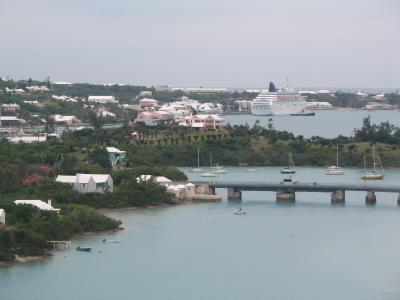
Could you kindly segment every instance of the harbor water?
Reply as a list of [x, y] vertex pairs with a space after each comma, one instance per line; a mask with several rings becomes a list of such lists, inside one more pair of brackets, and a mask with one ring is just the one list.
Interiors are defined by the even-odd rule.
[[[400, 275], [400, 210], [397, 206], [397, 194], [377, 193], [377, 204], [372, 207], [365, 205], [365, 193], [354, 192], [346, 193], [346, 205], [331, 206], [329, 193], [297, 193], [295, 204], [277, 204], [273, 192], [244, 192], [242, 202], [227, 202], [225, 190], [216, 190], [224, 195], [223, 201], [218, 203], [188, 204], [159, 208], [116, 210], [105, 212], [110, 216], [121, 219], [125, 230], [114, 233], [105, 233], [75, 238], [70, 250], [56, 251], [54, 257], [45, 260], [0, 268], [0, 300], [12, 300], [83, 299], [87, 300], [122, 299], [177, 300], [263, 299], [286, 300], [298, 299], [311, 300], [316, 299], [389, 300], [400, 299], [399, 279]], [[298, 168], [294, 178], [300, 181], [363, 183], [360, 179], [360, 170], [347, 168], [343, 176], [326, 176], [323, 168]], [[283, 177], [279, 172], [279, 168], [265, 167], [250, 171], [245, 167], [227, 168], [227, 173], [210, 180], [254, 180], [279, 181]], [[397, 184], [400, 179], [400, 172], [396, 169], [388, 169], [382, 184]], [[77, 245], [94, 248], [91, 253], [75, 251]], [[240, 206], [246, 211], [246, 215], [239, 216], [232, 213]], [[115, 240], [119, 243], [102, 243], [103, 238]], [[202, 179], [199, 174], [187, 173], [193, 179]]]
[[271, 118], [273, 127], [278, 130], [286, 130], [297, 135], [302, 135], [308, 138], [314, 136], [318, 136], [328, 138], [333, 138], [339, 135], [350, 136], [354, 134], [354, 129], [358, 129], [362, 127], [362, 122], [365, 117], [371, 116], [371, 122], [377, 124], [388, 121], [398, 127], [400, 127], [400, 111], [396, 110], [383, 110], [369, 111], [365, 110], [347, 111], [327, 110], [329, 111], [316, 111], [316, 116], [257, 116], [249, 114], [229, 115], [224, 116], [227, 124], [236, 125], [246, 125], [253, 126], [256, 120], [260, 120], [260, 126], [267, 127], [270, 118]]

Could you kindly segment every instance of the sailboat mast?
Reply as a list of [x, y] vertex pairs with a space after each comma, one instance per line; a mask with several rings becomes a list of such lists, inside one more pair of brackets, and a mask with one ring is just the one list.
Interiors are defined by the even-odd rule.
[[373, 144], [373, 164], [374, 172], [376, 170], [376, 166], [375, 155], [375, 149]]
[[336, 166], [339, 166], [338, 160], [339, 156], [338, 157], [339, 151], [338, 153], [339, 149], [338, 151], [338, 145], [337, 143], [337, 161]]

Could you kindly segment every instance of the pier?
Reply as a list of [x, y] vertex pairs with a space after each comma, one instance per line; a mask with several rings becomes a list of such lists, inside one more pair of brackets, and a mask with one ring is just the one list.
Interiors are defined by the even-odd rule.
[[358, 184], [340, 183], [295, 182], [290, 184], [278, 182], [257, 182], [223, 181], [211, 181], [209, 182], [196, 182], [195, 185], [208, 185], [210, 191], [215, 191], [216, 188], [226, 188], [227, 192], [228, 200], [242, 200], [242, 191], [271, 191], [276, 192], [276, 201], [295, 201], [296, 197], [296, 192], [325, 192], [331, 194], [331, 204], [345, 204], [345, 199], [346, 191], [362, 191], [366, 192], [365, 201], [367, 205], [375, 205], [377, 200], [375, 192], [398, 193], [397, 202], [400, 206], [400, 185], [397, 186], [372, 183], [365, 183], [363, 182]]

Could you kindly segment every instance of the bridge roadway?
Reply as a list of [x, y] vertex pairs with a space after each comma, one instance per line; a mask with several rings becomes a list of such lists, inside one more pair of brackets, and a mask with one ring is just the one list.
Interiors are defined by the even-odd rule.
[[[331, 192], [331, 203], [345, 203], [345, 191], [365, 191], [367, 194], [365, 199], [367, 204], [376, 204], [376, 197], [375, 192], [381, 192], [400, 193], [400, 185], [385, 185], [369, 182], [365, 182], [357, 184], [345, 183], [328, 183], [306, 182], [299, 182], [287, 184], [284, 184], [280, 182], [266, 182], [260, 181], [256, 182], [240, 181], [201, 181], [194, 183], [198, 185], [206, 185], [210, 188], [210, 193], [215, 193], [215, 188], [227, 188], [228, 192], [228, 200], [241, 200], [242, 195], [242, 191], [273, 191], [277, 192], [276, 196], [276, 200], [281, 201], [295, 201], [295, 192]], [[397, 200], [400, 206], [400, 194]]]

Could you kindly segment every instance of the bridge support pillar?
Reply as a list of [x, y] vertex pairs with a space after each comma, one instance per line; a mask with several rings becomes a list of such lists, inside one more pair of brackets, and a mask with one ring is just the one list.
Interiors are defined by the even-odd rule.
[[228, 189], [228, 200], [240, 200], [238, 201], [242, 200], [242, 193], [241, 191], [231, 187], [229, 188]]
[[365, 199], [366, 205], [375, 205], [376, 203], [376, 196], [374, 192], [375, 191], [368, 191], [366, 196]]
[[332, 191], [331, 198], [331, 204], [344, 204], [345, 202], [345, 190], [337, 190], [333, 192]]
[[277, 192], [276, 197], [276, 201], [281, 202], [294, 202], [295, 200], [295, 192], [283, 191], [281, 192]]
[[397, 203], [399, 207], [400, 205], [400, 192], [397, 199]]

